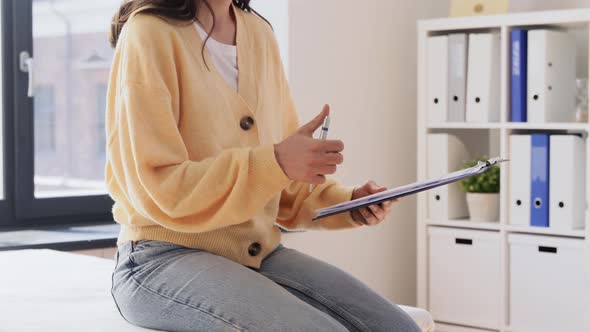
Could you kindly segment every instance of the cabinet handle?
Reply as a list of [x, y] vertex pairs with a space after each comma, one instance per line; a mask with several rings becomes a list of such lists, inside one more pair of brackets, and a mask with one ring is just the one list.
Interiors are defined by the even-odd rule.
[[469, 239], [456, 238], [455, 241], [456, 244], [467, 245], [471, 245], [473, 244], [473, 240]]
[[557, 253], [557, 249], [556, 247], [540, 246], [539, 245], [538, 250], [539, 252], [552, 253]]

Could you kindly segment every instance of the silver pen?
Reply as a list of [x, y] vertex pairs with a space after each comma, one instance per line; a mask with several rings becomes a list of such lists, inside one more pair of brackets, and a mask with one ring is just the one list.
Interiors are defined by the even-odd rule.
[[[321, 140], [325, 140], [327, 139], [330, 123], [330, 117], [331, 116], [327, 115], [324, 120], [320, 131], [319, 139]], [[310, 185], [309, 191], [312, 192], [314, 188], [314, 186], [315, 185], [311, 184]]]

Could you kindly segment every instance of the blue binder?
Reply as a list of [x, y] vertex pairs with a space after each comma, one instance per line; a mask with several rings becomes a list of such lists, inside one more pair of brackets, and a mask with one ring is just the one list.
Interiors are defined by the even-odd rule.
[[531, 139], [531, 215], [530, 225], [540, 227], [549, 227], [549, 182], [549, 134], [532, 134]]
[[527, 122], [527, 30], [520, 29], [516, 29], [511, 31], [511, 122]]

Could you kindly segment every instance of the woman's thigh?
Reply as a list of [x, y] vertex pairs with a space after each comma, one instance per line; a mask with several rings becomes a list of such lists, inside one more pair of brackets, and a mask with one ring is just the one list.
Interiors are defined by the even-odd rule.
[[396, 305], [383, 298], [358, 280], [347, 273], [333, 266], [294, 250], [281, 247], [264, 260], [260, 269], [261, 273], [274, 281], [299, 298], [336, 319], [350, 331], [381, 331], [420, 332], [419, 328], [411, 318]]
[[259, 273], [219, 256], [202, 251], [189, 249], [169, 243], [154, 241], [141, 241], [136, 244], [126, 243], [119, 248], [117, 266], [113, 275], [113, 297], [123, 317], [133, 324], [154, 329], [172, 331], [347, 331], [344, 327], [331, 317], [294, 296], [281, 287]]

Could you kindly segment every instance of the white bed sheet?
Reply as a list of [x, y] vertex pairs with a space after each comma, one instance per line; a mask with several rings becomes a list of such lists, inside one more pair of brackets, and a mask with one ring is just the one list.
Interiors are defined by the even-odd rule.
[[23, 250], [0, 252], [0, 332], [37, 332], [58, 331], [63, 332], [98, 331], [121, 332], [150, 331], [127, 323], [119, 314], [110, 294], [111, 274], [114, 267], [114, 261], [88, 256], [50, 250]]
[[[81, 331], [90, 332], [98, 331], [120, 332], [155, 331], [137, 327], [126, 322], [119, 314], [110, 294], [111, 274], [114, 267], [114, 261], [100, 258], [50, 250], [21, 250], [0, 252], [0, 332], [39, 332], [44, 331], [77, 332]], [[434, 324], [429, 313], [422, 309], [401, 306], [425, 332], [434, 331]]]

